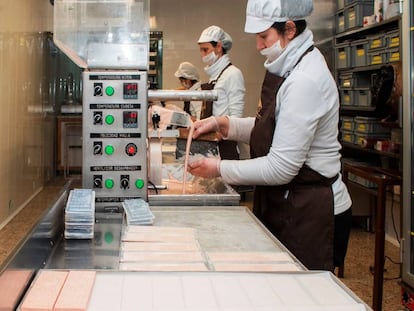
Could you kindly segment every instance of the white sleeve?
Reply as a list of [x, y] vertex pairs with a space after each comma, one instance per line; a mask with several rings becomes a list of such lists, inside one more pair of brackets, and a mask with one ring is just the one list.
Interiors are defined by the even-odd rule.
[[197, 120], [201, 119], [200, 118], [201, 113], [202, 103], [201, 101], [191, 101], [190, 106], [190, 111], [192, 116], [196, 117]]
[[251, 132], [254, 126], [255, 121], [255, 117], [236, 118], [238, 117], [229, 117], [229, 127], [228, 136], [224, 139], [242, 142], [248, 144], [249, 145]]
[[[256, 185], [280, 185], [289, 183], [296, 175], [305, 162], [321, 115], [321, 95], [318, 90], [318, 87], [312, 83], [309, 79], [298, 81], [301, 77], [296, 77], [296, 83], [290, 83], [287, 79], [279, 91], [277, 98], [278, 102], [278, 108], [281, 110], [276, 111], [277, 119], [275, 131], [271, 147], [268, 154], [262, 157], [252, 159], [235, 161], [236, 160], [223, 160], [220, 165], [220, 169], [223, 180], [227, 183], [237, 185], [237, 184]], [[283, 98], [283, 104], [279, 104], [279, 98]], [[299, 91], [297, 89], [297, 84], [303, 88]]]

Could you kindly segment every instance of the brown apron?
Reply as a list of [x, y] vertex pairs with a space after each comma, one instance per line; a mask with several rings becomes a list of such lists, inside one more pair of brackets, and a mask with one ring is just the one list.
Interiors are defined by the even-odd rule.
[[[221, 159], [239, 160], [239, 153], [237, 147], [237, 142], [233, 141], [226, 140], [222, 140], [218, 142], [218, 146], [220, 154]], [[200, 119], [203, 119], [212, 116], [213, 108], [213, 101], [204, 101], [202, 105]], [[201, 84], [201, 90], [213, 90], [217, 82], [225, 70], [233, 64], [229, 63], [220, 73], [216, 80], [209, 81], [211, 82]]]
[[[279, 186], [256, 186], [255, 188], [253, 212], [273, 234], [276, 238], [292, 252], [294, 256], [310, 270], [333, 270], [334, 205], [334, 201], [331, 186], [338, 177], [326, 178], [305, 165], [299, 171], [298, 175], [288, 184]], [[268, 155], [273, 138], [275, 126], [275, 117], [276, 95], [285, 79], [267, 72], [262, 87], [261, 101], [262, 106], [256, 117], [255, 125], [252, 132], [250, 142], [251, 157], [254, 158]]]

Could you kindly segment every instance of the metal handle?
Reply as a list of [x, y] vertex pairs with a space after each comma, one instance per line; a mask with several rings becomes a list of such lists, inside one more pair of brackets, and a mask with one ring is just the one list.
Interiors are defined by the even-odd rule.
[[186, 101], [197, 100], [204, 101], [214, 101], [218, 99], [217, 91], [213, 90], [203, 90], [199, 91], [185, 90], [148, 90], [148, 100], [159, 101], [169, 101], [167, 100]]

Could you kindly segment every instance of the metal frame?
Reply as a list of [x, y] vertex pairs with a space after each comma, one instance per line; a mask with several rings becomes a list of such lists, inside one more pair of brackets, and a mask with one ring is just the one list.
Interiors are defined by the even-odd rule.
[[402, 272], [402, 281], [414, 289], [414, 267], [411, 263], [413, 260], [413, 252], [412, 247], [414, 242], [412, 235], [414, 223], [412, 210], [414, 206], [414, 200], [413, 187], [414, 175], [412, 162], [414, 154], [413, 135], [413, 110], [412, 105], [414, 104], [413, 91], [413, 84], [414, 80], [413, 75], [414, 66], [412, 53], [413, 49], [414, 33], [412, 28], [414, 25], [414, 6], [412, 1], [403, 1], [402, 28], [402, 50], [403, 86], [403, 181], [403, 228], [402, 253], [403, 257]]

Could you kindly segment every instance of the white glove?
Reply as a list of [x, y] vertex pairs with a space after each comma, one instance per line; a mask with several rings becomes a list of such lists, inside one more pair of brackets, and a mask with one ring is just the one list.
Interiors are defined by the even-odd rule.
[[219, 177], [220, 175], [220, 162], [221, 162], [220, 158], [216, 157], [205, 157], [207, 158], [200, 159], [188, 164], [188, 170], [192, 175], [201, 177], [206, 178], [210, 178]]
[[193, 138], [196, 138], [202, 134], [218, 131], [219, 127], [217, 119], [213, 116], [207, 118], [199, 120], [194, 123], [194, 129]]

